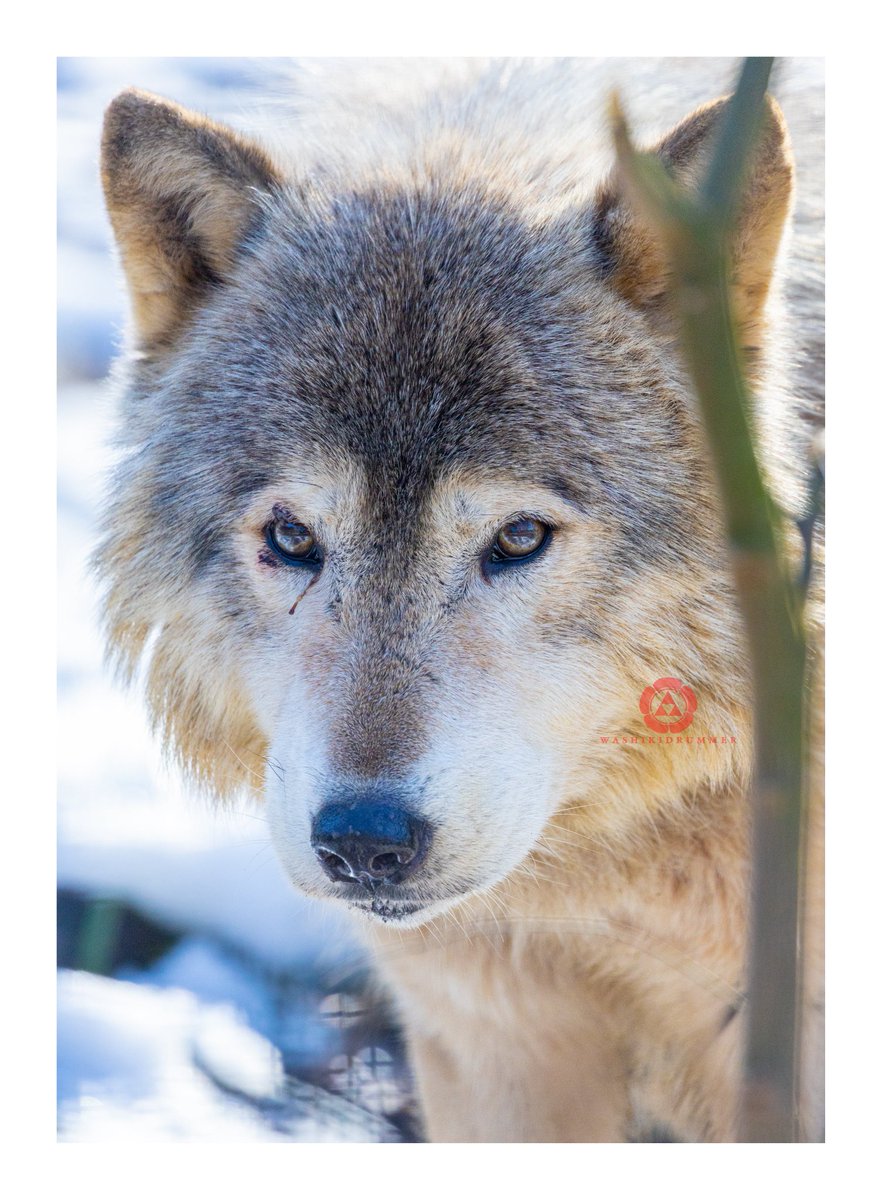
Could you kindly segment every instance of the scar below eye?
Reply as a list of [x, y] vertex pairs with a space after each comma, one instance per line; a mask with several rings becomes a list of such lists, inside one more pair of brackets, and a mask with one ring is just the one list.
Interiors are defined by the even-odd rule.
[[282, 565], [278, 558], [268, 547], [264, 547], [258, 553], [258, 561], [261, 565], [276, 569]]
[[310, 589], [318, 580], [319, 576], [318, 572], [316, 572], [311, 579], [300, 595], [289, 610], [289, 615], [293, 615], [297, 607]]

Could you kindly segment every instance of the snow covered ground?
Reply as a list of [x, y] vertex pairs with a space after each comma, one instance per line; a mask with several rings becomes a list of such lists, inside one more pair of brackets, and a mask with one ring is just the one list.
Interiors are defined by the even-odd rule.
[[276, 860], [259, 810], [217, 814], [187, 795], [161, 762], [136, 695], [122, 694], [105, 673], [96, 622], [97, 594], [85, 566], [94, 542], [112, 408], [106, 377], [124, 321], [124, 297], [100, 197], [97, 163], [102, 108], [117, 91], [131, 83], [234, 121], [250, 104], [248, 69], [239, 60], [170, 60], [66, 59], [59, 63], [59, 487], [59, 861], [61, 971], [59, 977], [59, 1136], [65, 1140], [274, 1140], [353, 1141], [400, 1140], [401, 1134], [382, 1117], [401, 1105], [394, 1030], [371, 1013], [374, 1034], [358, 1037], [364, 967], [345, 920], [294, 893]]

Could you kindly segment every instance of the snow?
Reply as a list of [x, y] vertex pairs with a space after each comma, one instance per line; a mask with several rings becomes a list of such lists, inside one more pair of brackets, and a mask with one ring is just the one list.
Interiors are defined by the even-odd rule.
[[[205, 1090], [193, 1060], [200, 1052], [215, 1063], [218, 1074], [234, 1088], [256, 1098], [271, 1098], [283, 1085], [279, 1054], [267, 1040], [249, 1028], [230, 1006], [203, 1004], [181, 989], [160, 990], [73, 971], [61, 971], [59, 978], [58, 1052], [60, 1068], [59, 1098], [62, 1109], [76, 1097], [93, 1111], [102, 1103], [118, 1104], [127, 1099], [137, 1105], [168, 1089], [170, 1093], [169, 1111], [163, 1119], [176, 1112], [178, 1102], [197, 1111], [203, 1106], [193, 1094]], [[176, 1080], [183, 1085], [177, 1095]]]
[[59, 1140], [80, 1142], [137, 1141], [276, 1141], [378, 1141], [378, 1121], [342, 1100], [319, 1095], [306, 1085], [292, 1093], [287, 1089], [279, 1052], [268, 1040], [253, 1030], [230, 1005], [204, 1002], [182, 988], [162, 989], [104, 978], [75, 970], [58, 974]]

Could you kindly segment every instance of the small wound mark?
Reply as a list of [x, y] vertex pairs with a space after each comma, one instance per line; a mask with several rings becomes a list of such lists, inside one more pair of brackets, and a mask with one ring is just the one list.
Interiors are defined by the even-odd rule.
[[297, 607], [310, 589], [317, 581], [319, 577], [319, 573], [317, 571], [312, 577], [306, 587], [294, 603], [289, 610], [289, 615], [293, 615]]

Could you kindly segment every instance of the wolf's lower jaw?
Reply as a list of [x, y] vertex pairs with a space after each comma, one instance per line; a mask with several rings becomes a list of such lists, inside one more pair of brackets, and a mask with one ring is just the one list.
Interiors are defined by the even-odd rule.
[[396, 901], [378, 898], [359, 900], [350, 899], [345, 902], [350, 911], [357, 913], [372, 923], [394, 924], [406, 928], [414, 929], [426, 924], [466, 896], [456, 896], [423, 903], [409, 901]]

